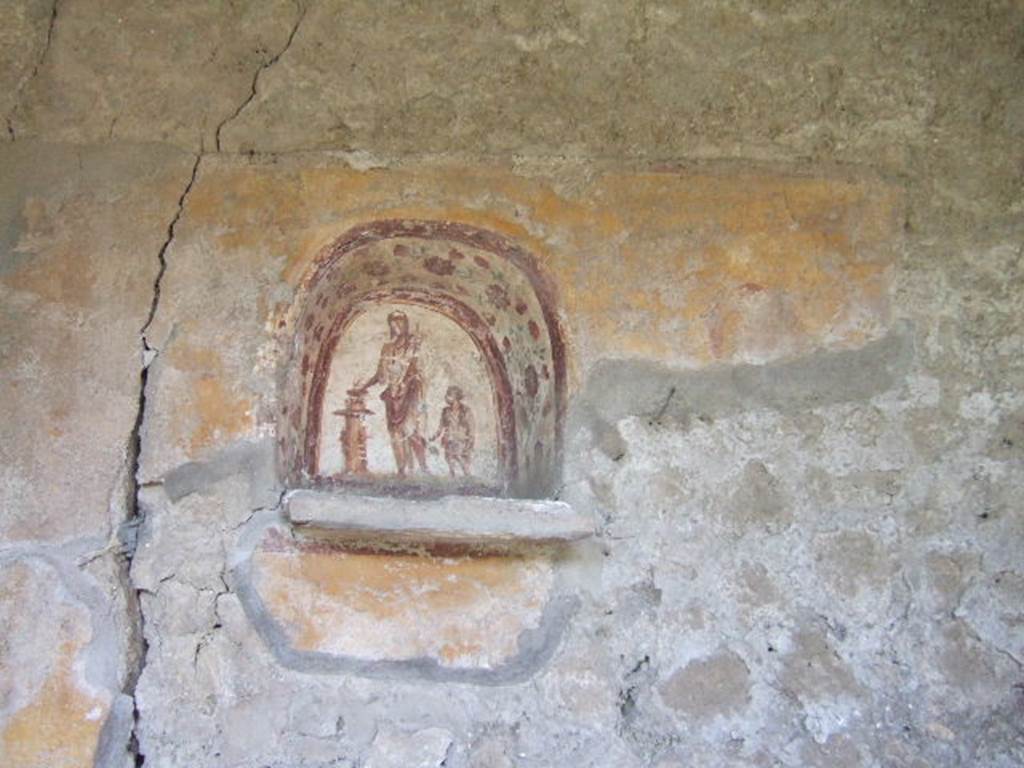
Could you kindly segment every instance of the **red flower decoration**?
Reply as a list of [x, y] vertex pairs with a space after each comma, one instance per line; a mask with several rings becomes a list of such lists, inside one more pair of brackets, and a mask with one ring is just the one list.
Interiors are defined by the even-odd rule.
[[455, 266], [451, 261], [435, 256], [431, 256], [425, 260], [424, 265], [427, 270], [436, 275], [443, 276], [451, 275], [455, 271]]
[[537, 372], [532, 364], [525, 369], [525, 386], [527, 392], [531, 398], [536, 396], [539, 390], [539, 381]]
[[490, 284], [487, 289], [487, 295], [488, 299], [493, 306], [500, 310], [506, 309], [511, 304], [507, 291], [504, 286], [497, 284]]

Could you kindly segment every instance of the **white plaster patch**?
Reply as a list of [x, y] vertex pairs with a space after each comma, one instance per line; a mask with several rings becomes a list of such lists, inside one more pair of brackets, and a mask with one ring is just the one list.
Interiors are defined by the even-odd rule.
[[428, 728], [410, 733], [406, 733], [396, 728], [381, 728], [371, 747], [368, 758], [364, 764], [364, 768], [435, 768], [442, 765], [453, 739], [452, 734], [446, 730], [439, 728]]
[[911, 399], [919, 406], [934, 407], [939, 404], [941, 395], [941, 382], [936, 378], [931, 376], [910, 374], [905, 379]]
[[994, 425], [999, 422], [998, 408], [997, 404], [988, 391], [980, 391], [961, 399], [958, 413], [964, 418], [976, 421], [982, 421], [987, 424]]

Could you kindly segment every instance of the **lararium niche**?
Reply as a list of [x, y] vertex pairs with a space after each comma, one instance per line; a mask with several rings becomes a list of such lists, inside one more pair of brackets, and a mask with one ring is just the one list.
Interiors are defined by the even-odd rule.
[[593, 521], [552, 496], [559, 480], [566, 399], [566, 361], [553, 290], [533, 257], [517, 244], [490, 231], [448, 222], [385, 219], [351, 229], [321, 251], [301, 285], [285, 326], [294, 334], [282, 358], [278, 451], [287, 491], [282, 502], [284, 516], [254, 517], [233, 557], [232, 574], [247, 613], [280, 663], [291, 668], [483, 683], [523, 680], [551, 656], [577, 602], [556, 569], [554, 552], [593, 535]]
[[566, 386], [565, 351], [551, 287], [530, 253], [501, 235], [466, 225], [438, 221], [384, 220], [351, 229], [324, 250], [302, 288], [295, 312], [295, 335], [284, 377], [278, 449], [290, 488], [340, 489], [420, 497], [457, 494], [543, 498], [552, 494], [560, 472]]

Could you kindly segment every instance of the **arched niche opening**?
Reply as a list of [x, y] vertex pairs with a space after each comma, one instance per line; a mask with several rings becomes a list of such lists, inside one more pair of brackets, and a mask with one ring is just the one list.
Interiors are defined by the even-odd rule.
[[289, 487], [336, 487], [412, 495], [457, 493], [542, 498], [552, 494], [560, 476], [566, 391], [565, 349], [551, 286], [532, 255], [511, 240], [490, 231], [452, 222], [385, 220], [354, 228], [323, 250], [302, 287], [293, 314], [294, 338], [282, 378], [282, 408], [278, 431], [279, 459]]

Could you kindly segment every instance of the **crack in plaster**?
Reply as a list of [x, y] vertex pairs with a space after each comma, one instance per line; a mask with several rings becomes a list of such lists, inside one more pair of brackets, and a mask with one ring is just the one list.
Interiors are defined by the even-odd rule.
[[991, 651], [1005, 658], [1019, 671], [1024, 671], [1024, 663], [1019, 659], [1009, 650], [988, 639], [984, 638], [969, 620], [959, 615], [958, 616], [954, 610], [951, 614], [952, 621], [962, 627], [969, 637], [984, 649], [991, 649]]
[[192, 665], [194, 675], [198, 670], [198, 664], [201, 651], [212, 641], [218, 631], [222, 630], [224, 622], [220, 613], [219, 600], [227, 595], [232, 594], [232, 590], [227, 580], [224, 567], [217, 574], [223, 588], [215, 591], [201, 588], [199, 592], [213, 591], [213, 595], [211, 607], [215, 619], [211, 626], [200, 635], [194, 652]]
[[978, 576], [976, 574], [966, 583], [957, 596], [956, 603], [949, 612], [949, 618], [963, 628], [972, 639], [984, 648], [989, 648], [994, 652], [1007, 659], [1019, 672], [1024, 671], [1024, 660], [1019, 659], [1013, 652], [992, 640], [984, 638], [968, 617], [963, 614], [963, 602]]
[[250, 86], [250, 91], [248, 95], [232, 114], [220, 122], [216, 128], [214, 138], [216, 152], [221, 152], [221, 134], [224, 128], [241, 114], [255, 98], [258, 90], [258, 82], [263, 73], [275, 65], [289, 49], [306, 15], [308, 8], [304, 3], [296, 2], [298, 14], [285, 43], [279, 52], [259, 65], [253, 76]]
[[138, 496], [142, 487], [139, 480], [142, 435], [141, 431], [146, 412], [149, 365], [158, 353], [148, 342], [146, 334], [157, 312], [161, 294], [161, 284], [167, 268], [166, 254], [175, 236], [176, 228], [183, 214], [187, 198], [196, 180], [203, 154], [197, 154], [185, 187], [178, 199], [176, 209], [167, 229], [167, 235], [157, 254], [159, 266], [153, 285], [152, 297], [146, 320], [140, 331], [142, 351], [138, 405], [126, 452], [126, 465], [129, 471], [127, 487], [126, 516], [118, 530], [120, 549], [118, 554], [119, 576], [125, 597], [131, 631], [127, 646], [126, 674], [122, 693], [132, 700], [132, 727], [126, 748], [136, 767], [144, 765], [146, 756], [140, 752], [137, 735], [139, 712], [135, 697], [137, 685], [146, 664], [148, 644], [145, 638], [145, 616], [140, 598], [141, 590], [134, 585], [131, 570], [138, 544], [138, 532], [146, 517]]
[[140, 330], [143, 346], [142, 396], [140, 400], [140, 415], [144, 404], [144, 393], [149, 364], [157, 351], [148, 342], [146, 334], [155, 317], [159, 305], [161, 294], [161, 284], [167, 268], [166, 254], [175, 236], [176, 228], [182, 216], [187, 198], [196, 180], [203, 153], [198, 153], [195, 158], [189, 179], [182, 193], [178, 198], [176, 211], [167, 228], [167, 235], [158, 253], [159, 268], [153, 284], [153, 294], [145, 323]]
[[679, 734], [668, 731], [653, 719], [644, 701], [648, 699], [659, 675], [658, 670], [653, 664], [650, 653], [644, 653], [622, 677], [616, 698], [618, 714], [614, 728], [619, 736], [630, 745], [633, 752], [644, 759], [645, 764], [652, 764], [680, 742]]
[[[135, 766], [143, 766], [146, 757], [140, 752], [137, 735], [139, 712], [135, 696], [138, 682], [146, 663], [148, 644], [145, 638], [145, 619], [140, 598], [140, 590], [136, 588], [133, 582], [131, 571], [138, 543], [138, 531], [145, 517], [139, 502], [138, 472], [141, 449], [141, 430], [146, 408], [146, 389], [148, 377], [148, 363], [144, 358], [140, 376], [140, 387], [136, 417], [129, 440], [127, 460], [130, 465], [129, 490], [126, 506], [127, 516], [118, 533], [122, 544], [119, 560], [119, 575], [124, 592], [131, 634], [128, 641], [127, 671], [123, 691], [132, 701], [132, 727], [126, 748]], [[152, 315], [159, 295], [156, 289], [150, 311]], [[149, 349], [143, 335], [142, 340], [144, 351]], [[161, 275], [163, 271], [163, 259], [161, 254]]]
[[625, 730], [635, 715], [637, 700], [640, 690], [645, 687], [649, 687], [651, 677], [649, 673], [650, 663], [650, 654], [645, 654], [625, 675], [618, 694], [619, 712], [619, 730]]
[[661, 425], [664, 416], [676, 393], [676, 386], [671, 386], [662, 405], [649, 423], [652, 425]]
[[60, 0], [53, 0], [46, 36], [42, 50], [28, 77], [23, 79], [15, 91], [15, 102], [6, 118], [7, 131], [11, 142], [17, 141], [17, 136], [12, 119], [20, 106], [20, 98], [22, 93], [29, 84], [34, 81], [47, 57], [52, 42], [53, 34], [57, 19]]

